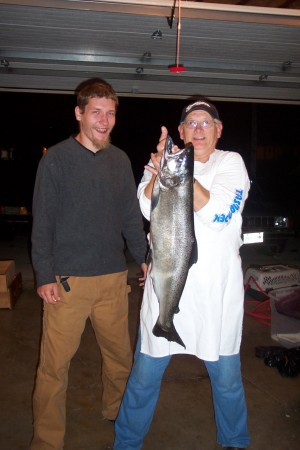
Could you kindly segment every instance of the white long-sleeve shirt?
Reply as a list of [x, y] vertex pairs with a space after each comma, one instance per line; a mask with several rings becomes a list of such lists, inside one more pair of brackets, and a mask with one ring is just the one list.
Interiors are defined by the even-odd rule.
[[[153, 335], [152, 329], [156, 322], [159, 314], [159, 304], [153, 288], [151, 275], [147, 277], [141, 310], [142, 352], [156, 357], [179, 353], [192, 354], [204, 360], [215, 361], [219, 359], [219, 355], [232, 355], [239, 352], [242, 332], [244, 296], [243, 277], [239, 248], [242, 244], [241, 231], [242, 219], [241, 215], [250, 185], [248, 175], [242, 158], [238, 153], [219, 150], [215, 149], [206, 163], [195, 161], [194, 168], [194, 176], [210, 193], [210, 200], [203, 208], [194, 214], [195, 231], [198, 249], [198, 261], [190, 268], [185, 286], [179, 305], [180, 312], [174, 315], [174, 326], [186, 346], [186, 349], [174, 342]], [[151, 202], [144, 194], [144, 190], [152, 175], [146, 169], [138, 189], [138, 196], [142, 212], [146, 219], [150, 220]]]

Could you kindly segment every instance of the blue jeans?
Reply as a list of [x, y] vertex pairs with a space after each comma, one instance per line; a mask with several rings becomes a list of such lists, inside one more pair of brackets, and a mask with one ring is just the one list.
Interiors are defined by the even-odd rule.
[[[135, 352], [134, 363], [115, 424], [115, 433], [114, 450], [141, 450], [144, 439], [150, 427], [158, 400], [161, 383], [165, 370], [171, 360], [171, 356], [155, 358], [140, 352], [140, 338]], [[247, 427], [247, 411], [240, 367], [240, 355], [222, 356], [215, 362], [204, 361], [211, 381], [217, 431], [217, 440], [220, 445], [245, 448], [249, 445], [249, 435]]]

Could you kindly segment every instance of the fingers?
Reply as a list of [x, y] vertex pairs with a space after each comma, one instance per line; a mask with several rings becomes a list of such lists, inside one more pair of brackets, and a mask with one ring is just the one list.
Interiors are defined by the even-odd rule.
[[159, 170], [161, 159], [161, 154], [157, 153], [152, 153], [151, 156], [151, 160], [156, 170]]
[[152, 163], [154, 167], [153, 167], [150, 165], [145, 165], [144, 168], [156, 176], [158, 173], [160, 165], [161, 157], [161, 155], [157, 153], [151, 153], [151, 157], [150, 155], [151, 161]]
[[50, 304], [56, 304], [58, 300], [54, 295], [50, 295], [52, 296], [47, 295], [47, 296], [42, 297], [45, 303]]
[[55, 304], [60, 301], [60, 298], [53, 295], [52, 295], [50, 300], [49, 297], [47, 303], [51, 304]]
[[164, 126], [162, 126], [161, 129], [161, 136], [159, 140], [162, 141], [160, 140], [165, 140], [167, 138], [168, 132], [167, 128]]
[[57, 301], [55, 297], [54, 296], [50, 296], [50, 297], [46, 295], [45, 295], [41, 297], [45, 303], [50, 304], [56, 304]]
[[147, 165], [143, 167], [151, 173], [156, 176], [158, 174], [158, 170], [155, 168], [149, 165]]
[[151, 160], [153, 164], [154, 168], [148, 165], [144, 166], [146, 170], [150, 171], [152, 174], [156, 176], [158, 172], [160, 165], [161, 157], [164, 150], [165, 144], [166, 139], [168, 135], [168, 131], [166, 127], [162, 125], [161, 130], [161, 134], [157, 147], [157, 153], [151, 153]]
[[61, 300], [58, 294], [58, 292], [57, 285], [54, 283], [50, 283], [52, 284], [48, 284], [40, 286], [37, 290], [37, 292], [40, 297], [45, 303], [50, 304], [54, 304]]
[[143, 287], [145, 283], [146, 277], [147, 279], [147, 273], [148, 267], [145, 262], [141, 266], [142, 272], [142, 276], [138, 278], [139, 282], [139, 286]]
[[165, 144], [165, 141], [168, 135], [168, 131], [166, 127], [164, 126], [162, 126], [161, 129], [161, 135], [159, 139], [159, 141], [157, 147], [157, 152], [161, 154], [163, 152]]

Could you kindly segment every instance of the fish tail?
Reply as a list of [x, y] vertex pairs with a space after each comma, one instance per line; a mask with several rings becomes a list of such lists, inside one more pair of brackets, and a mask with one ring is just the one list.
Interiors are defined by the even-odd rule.
[[155, 336], [158, 337], [163, 337], [167, 339], [168, 341], [172, 341], [177, 343], [185, 348], [187, 348], [186, 347], [175, 328], [173, 321], [169, 330], [164, 330], [161, 326], [158, 321], [157, 321], [152, 331]]

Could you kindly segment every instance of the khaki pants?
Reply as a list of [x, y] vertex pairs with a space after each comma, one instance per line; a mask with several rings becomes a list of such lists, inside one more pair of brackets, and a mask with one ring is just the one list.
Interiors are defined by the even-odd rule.
[[108, 419], [115, 419], [120, 404], [132, 363], [132, 356], [128, 328], [128, 310], [127, 271], [119, 273], [92, 277], [69, 277], [68, 282], [72, 290], [66, 293], [59, 283], [61, 301], [53, 305], [44, 304], [43, 331], [39, 364], [33, 400], [34, 435], [30, 450], [63, 450], [66, 418], [66, 394], [70, 362], [78, 348], [87, 318], [90, 318], [102, 356], [102, 382], [103, 386], [102, 407], [103, 416]]

